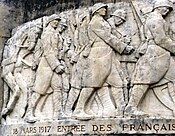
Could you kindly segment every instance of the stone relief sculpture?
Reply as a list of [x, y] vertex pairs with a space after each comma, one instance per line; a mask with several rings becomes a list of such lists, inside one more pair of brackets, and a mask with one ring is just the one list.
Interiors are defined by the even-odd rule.
[[[85, 105], [94, 91], [98, 88], [105, 86], [105, 82], [111, 85], [111, 89], [113, 93], [118, 93], [122, 97], [121, 90], [117, 88], [121, 88], [123, 87], [122, 80], [118, 72], [117, 66], [119, 68], [118, 64], [119, 62], [114, 58], [112, 48], [120, 53], [124, 52], [124, 50], [128, 51], [129, 54], [131, 52], [133, 48], [128, 47], [127, 45], [121, 42], [118, 38], [113, 35], [112, 35], [110, 26], [103, 18], [106, 14], [107, 7], [103, 4], [96, 4], [98, 5], [94, 5], [94, 9], [92, 11], [92, 18], [89, 24], [88, 31], [89, 36], [92, 42], [91, 48], [89, 54], [86, 61], [87, 68], [84, 69], [84, 74], [82, 77], [82, 89], [74, 113], [73, 113], [76, 118], [85, 118], [92, 117], [85, 112]], [[121, 108], [123, 103], [122, 98], [115, 98], [115, 96], [114, 95], [115, 104], [118, 106], [118, 104]], [[101, 67], [101, 71], [96, 70], [95, 66], [96, 67]], [[113, 81], [118, 81], [118, 83], [114, 83]]]
[[[17, 37], [18, 40], [11, 38], [9, 41], [8, 46], [9, 47], [5, 46], [10, 49], [14, 48], [14, 50], [10, 53], [9, 51], [6, 55], [4, 50], [4, 57], [5, 57], [2, 63], [3, 69], [2, 77], [3, 77], [6, 82], [6, 83], [11, 90], [9, 93], [8, 88], [6, 88], [4, 93], [5, 93], [4, 101], [6, 104], [2, 112], [2, 116], [4, 116], [9, 114], [14, 111], [13, 110], [17, 101], [18, 101], [19, 97], [23, 97], [26, 101], [24, 101], [21, 105], [19, 113], [21, 117], [23, 117], [25, 113], [25, 109], [27, 105], [32, 86], [35, 78], [35, 74], [34, 69], [36, 68], [34, 59], [38, 56], [35, 55], [34, 49], [37, 48], [37, 41], [39, 38], [40, 32], [41, 34], [42, 26], [41, 25], [37, 26], [32, 26], [29, 30], [25, 30], [28, 31], [21, 36], [23, 37]], [[7, 95], [11, 95], [10, 99], [8, 100], [7, 100], [9, 96]]]
[[[156, 0], [154, 1], [136, 1], [122, 2], [114, 4], [108, 4], [98, 3], [88, 8], [82, 8], [48, 16], [27, 23], [13, 30], [12, 36], [7, 42], [4, 48], [2, 67], [2, 77], [4, 81], [4, 102], [1, 114], [3, 122], [9, 124], [13, 122], [22, 122], [33, 123], [45, 120], [59, 120], [63, 119], [90, 120], [96, 118], [127, 118], [141, 116], [155, 116], [162, 117], [166, 115], [172, 118], [175, 116], [175, 100], [174, 79], [175, 75], [174, 70], [175, 65], [174, 56], [175, 52], [174, 31], [174, 8], [173, 1], [165, 0]], [[160, 111], [156, 108], [156, 104], [162, 107]], [[150, 98], [156, 103], [151, 103]]]
[[[41, 40], [43, 48], [43, 53], [40, 61], [38, 65], [38, 68], [36, 72], [36, 79], [34, 85], [33, 91], [34, 91], [31, 97], [31, 101], [28, 108], [28, 115], [26, 119], [29, 122], [35, 122], [36, 120], [34, 117], [34, 111], [41, 96], [53, 93], [53, 118], [57, 119], [61, 115], [63, 111], [62, 102], [63, 102], [62, 93], [64, 93], [62, 84], [63, 80], [62, 78], [62, 74], [64, 71], [65, 65], [59, 60], [59, 56], [58, 52], [60, 52], [62, 47], [62, 42], [63, 42], [60, 34], [58, 33], [64, 31], [64, 27], [60, 26], [64, 24], [62, 24], [61, 23], [59, 27], [58, 26], [61, 20], [61, 18], [60, 17], [56, 15], [52, 15], [49, 19], [46, 25], [46, 27], [43, 33], [42, 32]], [[56, 31], [57, 27], [59, 31], [59, 32]]]
[[[171, 69], [172, 65], [173, 67], [174, 60], [172, 60], [170, 53], [174, 54], [174, 49], [175, 45], [174, 43], [167, 33], [168, 26], [167, 25], [165, 20], [164, 19], [168, 13], [172, 10], [172, 7], [169, 1], [157, 1], [155, 2], [153, 12], [149, 13], [148, 17], [146, 19], [145, 24], [143, 24], [143, 44], [141, 47], [140, 52], [141, 56], [143, 53], [144, 55], [140, 57], [136, 65], [135, 71], [133, 75], [133, 86], [130, 99], [127, 108], [126, 106], [126, 111], [131, 114], [132, 113], [137, 115], [138, 114], [145, 114], [143, 113], [137, 109], [138, 105], [145, 94], [153, 84], [153, 89], [155, 93], [156, 95], [157, 93], [159, 100], [163, 100], [162, 96], [159, 96], [159, 92], [156, 92], [161, 91], [161, 87], [157, 90], [155, 86], [160, 86], [164, 84], [173, 81], [173, 73], [174, 73]], [[174, 112], [174, 102], [168, 102], [162, 101], [162, 103], [163, 103]], [[169, 90], [170, 92], [170, 97], [171, 95], [171, 90]]]
[[75, 47], [75, 51], [71, 58], [71, 63], [75, 64], [74, 65], [72, 71], [71, 85], [71, 89], [69, 93], [68, 98], [66, 105], [66, 112], [67, 116], [71, 116], [72, 112], [72, 109], [77, 99], [81, 89], [82, 89], [82, 87], [81, 83], [82, 83], [81, 79], [83, 75], [84, 67], [86, 64], [85, 65], [86, 57], [88, 56], [91, 44], [93, 44], [88, 40], [90, 40], [88, 35], [87, 30], [89, 22], [89, 17], [88, 13], [84, 12], [81, 14], [80, 15], [80, 19], [76, 30], [75, 31], [74, 43]]

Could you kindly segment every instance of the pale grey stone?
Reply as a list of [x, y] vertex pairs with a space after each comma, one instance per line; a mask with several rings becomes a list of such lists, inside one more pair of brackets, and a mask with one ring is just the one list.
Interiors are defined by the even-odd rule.
[[[68, 133], [79, 134], [117, 134], [122, 133], [133, 134], [140, 133], [149, 134], [154, 133], [163, 134], [167, 133], [169, 134], [174, 133], [175, 129], [174, 119], [175, 115], [175, 74], [174, 70], [175, 66], [174, 56], [175, 52], [174, 35], [175, 31], [174, 26], [175, 19], [174, 14], [174, 6], [172, 2], [167, 0], [156, 0], [155, 2], [141, 1], [135, 1], [112, 3], [108, 4], [98, 3], [91, 7], [70, 10], [37, 19], [26, 23], [14, 29], [12, 33], [12, 37], [6, 42], [3, 55], [2, 68], [2, 77], [4, 81], [4, 101], [2, 113], [2, 126], [1, 132], [5, 135], [63, 135]], [[72, 125], [77, 126], [73, 129]]]

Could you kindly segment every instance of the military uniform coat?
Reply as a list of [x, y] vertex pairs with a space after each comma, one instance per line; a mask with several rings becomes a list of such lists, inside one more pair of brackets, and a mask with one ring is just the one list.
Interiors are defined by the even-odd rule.
[[[36, 78], [34, 86], [34, 91], [38, 93], [43, 95], [47, 93], [51, 93], [53, 90], [49, 88], [53, 79], [52, 78], [55, 72], [54, 71], [57, 66], [61, 64], [60, 63], [58, 59], [58, 47], [60, 40], [59, 35], [56, 31], [55, 29], [50, 26], [48, 26], [45, 31], [44, 31], [42, 35], [41, 40], [43, 47], [43, 54], [40, 61], [36, 74]], [[59, 80], [57, 84], [59, 84], [56, 86], [62, 86], [61, 80]], [[49, 91], [51, 92], [48, 92]]]
[[161, 14], [155, 11], [152, 13], [151, 13], [149, 17], [148, 17], [144, 26], [145, 35], [147, 39], [146, 43], [147, 45], [146, 53], [139, 59], [136, 65], [136, 66], [133, 78], [132, 80], [133, 84], [154, 84], [160, 81], [166, 75], [170, 65], [170, 53], [175, 53], [175, 44], [173, 44], [172, 40], [167, 36], [168, 27], [165, 21], [162, 17]]
[[122, 85], [122, 81], [120, 76], [119, 75], [117, 68], [115, 64], [118, 63], [117, 66], [119, 63], [118, 59], [116, 63], [116, 60], [114, 50], [120, 53], [122, 53], [126, 46], [125, 44], [118, 40], [118, 38], [111, 34], [111, 28], [107, 21], [104, 20], [102, 16], [98, 15], [94, 15], [89, 25], [88, 30], [88, 34], [90, 38], [91, 41], [93, 41], [89, 55], [86, 59], [86, 64], [85, 62], [84, 69], [82, 79], [82, 86], [85, 87], [102, 87], [104, 84], [106, 82], [113, 85], [117, 87], [121, 87]]

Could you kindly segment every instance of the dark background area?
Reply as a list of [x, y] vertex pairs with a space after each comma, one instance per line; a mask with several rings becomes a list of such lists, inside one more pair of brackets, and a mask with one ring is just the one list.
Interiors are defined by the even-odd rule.
[[84, 6], [90, 6], [98, 2], [102, 2], [106, 3], [111, 2], [113, 3], [123, 1], [128, 1], [126, 0], [4, 0], [4, 4], [5, 2], [8, 6], [12, 6], [17, 9], [17, 10], [22, 9], [23, 19], [24, 22], [46, 15], [49, 15], [54, 13], [55, 12], [59, 12], [64, 11], [70, 9], [75, 9]]

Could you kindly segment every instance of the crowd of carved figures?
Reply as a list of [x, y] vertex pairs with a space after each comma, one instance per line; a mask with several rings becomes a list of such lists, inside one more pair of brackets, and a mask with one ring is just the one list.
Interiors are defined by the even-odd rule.
[[165, 113], [171, 117], [175, 117], [175, 62], [174, 58], [175, 52], [175, 17], [174, 12], [175, 2], [168, 0], [155, 0], [150, 3], [145, 1], [134, 1], [106, 4], [98, 3], [91, 7], [67, 11], [43, 17], [20, 26], [13, 30], [12, 35], [4, 47], [2, 66], [2, 77], [4, 81], [4, 100], [3, 109], [1, 115], [4, 122], [8, 123], [18, 121], [24, 121], [29, 123], [33, 123], [42, 120], [74, 119], [83, 120], [87, 120], [99, 117], [103, 118], [107, 117], [116, 118], [142, 116], [163, 116], [159, 112], [151, 112], [152, 107], [156, 111], [152, 103], [156, 102], [157, 106], [163, 107]]

